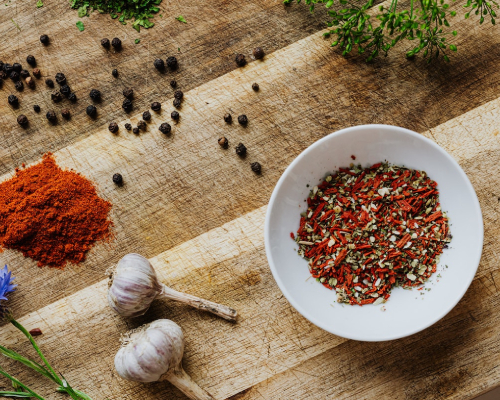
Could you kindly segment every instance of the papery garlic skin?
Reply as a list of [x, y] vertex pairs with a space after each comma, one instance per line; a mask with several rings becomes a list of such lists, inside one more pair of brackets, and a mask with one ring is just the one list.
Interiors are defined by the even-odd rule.
[[152, 302], [162, 290], [162, 286], [158, 281], [155, 271], [148, 260], [144, 257], [138, 254], [131, 253], [124, 256], [118, 263], [110, 278], [108, 294], [108, 300], [109, 304], [114, 311], [123, 316], [128, 317], [134, 317], [142, 315], [148, 310]]
[[115, 367], [119, 375], [126, 380], [141, 382], [153, 382], [161, 380], [164, 375], [176, 368], [180, 367], [184, 349], [184, 340], [183, 333], [180, 327], [171, 320], [164, 319], [160, 319], [144, 326], [133, 332], [128, 337], [124, 339], [124, 345], [118, 352], [115, 357]]

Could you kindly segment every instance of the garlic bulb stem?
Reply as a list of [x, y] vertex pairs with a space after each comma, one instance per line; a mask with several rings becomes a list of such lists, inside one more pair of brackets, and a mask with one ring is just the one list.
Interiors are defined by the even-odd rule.
[[192, 379], [184, 370], [182, 367], [179, 367], [166, 374], [161, 380], [167, 380], [175, 386], [185, 394], [189, 398], [193, 400], [216, 400], [211, 395], [196, 384]]
[[235, 321], [237, 316], [237, 311], [227, 306], [223, 305], [213, 302], [188, 294], [176, 291], [161, 283], [162, 289], [158, 296], [177, 301], [185, 303], [195, 308], [205, 311], [207, 311], [226, 319], [226, 320]]

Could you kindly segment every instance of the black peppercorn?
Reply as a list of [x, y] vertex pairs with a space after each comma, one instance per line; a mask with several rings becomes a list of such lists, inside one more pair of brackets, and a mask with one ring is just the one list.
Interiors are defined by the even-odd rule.
[[45, 84], [50, 88], [53, 88], [54, 87], [54, 83], [52, 79], [48, 78], [45, 80]]
[[113, 122], [109, 124], [108, 128], [111, 133], [117, 133], [119, 129], [118, 125], [114, 122]]
[[256, 59], [262, 59], [264, 56], [264, 52], [262, 48], [261, 47], [257, 47], [253, 49], [253, 54]]
[[172, 70], [174, 70], [178, 68], [178, 62], [176, 58], [177, 57], [171, 56], [167, 58], [166, 62], [168, 67]]
[[25, 79], [29, 77], [30, 75], [29, 71], [25, 70], [22, 70], [20, 73], [21, 78]]
[[51, 93], [51, 98], [53, 102], [57, 103], [61, 101], [62, 100], [62, 96], [60, 92], [59, 91], [55, 91]]
[[170, 86], [173, 88], [176, 88], [177, 87], [177, 83], [176, 80], [171, 80], [170, 82]]
[[159, 71], [163, 71], [165, 67], [164, 61], [161, 59], [155, 59], [154, 63], [154, 67]]
[[113, 175], [112, 180], [114, 183], [118, 185], [122, 185], [123, 183], [123, 178], [121, 174], [117, 173]]
[[18, 63], [14, 63], [12, 66], [14, 71], [15, 71], [19, 73], [21, 72], [23, 68], [22, 69], [22, 65]]
[[9, 95], [8, 98], [8, 102], [11, 106], [16, 107], [19, 105], [19, 101], [17, 97], [18, 96], [13, 95]]
[[73, 92], [74, 93], [70, 93], [68, 96], [68, 100], [69, 100], [74, 103], [75, 102], [77, 101], [77, 97], [75, 93]]
[[24, 115], [19, 115], [17, 119], [17, 123], [22, 126], [26, 126], [28, 123], [28, 118]]
[[136, 135], [140, 133], [140, 131], [138, 127], [134, 127], [132, 131], [135, 135], [136, 133]]
[[59, 72], [59, 73], [56, 74], [55, 78], [56, 82], [60, 85], [62, 85], [66, 83], [66, 78], [64, 74]]
[[176, 98], [175, 100], [174, 98], [173, 105], [176, 108], [180, 108], [181, 106], [181, 100]]
[[63, 96], [67, 97], [71, 94], [71, 90], [69, 86], [67, 84], [60, 86], [60, 91]]
[[128, 99], [133, 99], [134, 95], [134, 93], [133, 89], [129, 88], [123, 90], [123, 96], [127, 98]]
[[232, 118], [231, 114], [227, 113], [226, 113], [223, 118], [226, 123], [228, 123], [228, 124], [232, 122]]
[[176, 90], [174, 94], [175, 99], [183, 100], [181, 99], [183, 99], [183, 92], [180, 90]]
[[148, 121], [150, 121], [151, 117], [151, 113], [149, 111], [145, 111], [143, 114], [143, 120]]
[[241, 67], [245, 66], [247, 62], [245, 56], [242, 54], [237, 54], [236, 58], [235, 56], [235, 61], [238, 66]]
[[151, 105], [151, 109], [156, 112], [160, 111], [161, 109], [161, 103], [157, 102], [153, 102]]
[[15, 87], [17, 91], [22, 91], [24, 89], [24, 85], [22, 81], [19, 81], [15, 82]]
[[247, 148], [241, 143], [240, 143], [235, 147], [236, 154], [242, 157], [244, 157], [245, 156], [247, 152]]
[[109, 48], [110, 46], [110, 42], [108, 38], [105, 38], [101, 39], [101, 45], [106, 48]]
[[131, 100], [127, 99], [125, 99], [122, 104], [122, 108], [125, 112], [129, 112], [132, 111], [133, 107]]
[[30, 66], [35, 67], [36, 65], [36, 60], [34, 56], [32, 55], [28, 55], [26, 60], [27, 62]]
[[71, 114], [69, 109], [65, 109], [61, 110], [62, 117], [67, 120], [69, 120], [71, 118]]
[[127, 123], [124, 125], [126, 130], [129, 131], [132, 129], [132, 125], [129, 123]]
[[87, 115], [91, 117], [95, 117], [97, 113], [97, 110], [95, 106], [93, 105], [89, 105], [86, 109], [86, 111]]
[[48, 36], [49, 35], [41, 35], [40, 38], [40, 42], [44, 45], [48, 45], [50, 40]]
[[243, 115], [238, 116], [238, 122], [239, 124], [244, 126], [248, 124], [248, 120], [247, 116], [243, 114]]
[[0, 70], [0, 80], [5, 80], [9, 77], [8, 76], [6, 72], [2, 70], [1, 72]]
[[259, 89], [259, 85], [257, 83], [253, 83], [252, 85], [252, 89], [255, 91], [258, 91]]
[[117, 76], [118, 78], [118, 71], [117, 69], [113, 69], [112, 72], [112, 76], [116, 78]]
[[35, 82], [33, 78], [29, 77], [27, 77], [25, 81], [28, 86], [32, 89], [36, 88], [35, 87]]
[[41, 110], [40, 106], [38, 105], [34, 105], [33, 108], [36, 113], [39, 113]]
[[226, 137], [222, 137], [218, 139], [218, 143], [222, 148], [227, 149], [228, 147], [228, 143], [229, 145], [228, 139]]
[[35, 77], [39, 79], [41, 76], [41, 72], [38, 68], [34, 68], [32, 72]]
[[49, 111], [46, 113], [46, 117], [49, 122], [55, 123], [57, 121], [57, 117], [54, 111]]
[[115, 50], [120, 50], [122, 46], [122, 43], [120, 39], [118, 38], [113, 38], [111, 44]]
[[147, 129], [147, 125], [145, 121], [141, 120], [139, 122], [138, 120], [137, 126], [139, 129], [145, 131]]
[[9, 76], [10, 79], [15, 82], [19, 80], [19, 73], [15, 71], [12, 71]]
[[159, 128], [159, 131], [163, 133], [164, 134], [169, 134], [171, 132], [171, 128], [170, 124], [166, 123], [162, 123]]
[[174, 110], [173, 112], [172, 110], [171, 117], [172, 119], [176, 121], [178, 121], [180, 117], [179, 113], [178, 112]]
[[101, 99], [101, 93], [100, 91], [96, 89], [92, 89], [90, 92], [90, 98], [95, 101], [100, 101]]
[[11, 64], [6, 63], [6, 64], [3, 65], [3, 70], [7, 75], [11, 75], [10, 74], [13, 70], [13, 68]]
[[4, 64], [3, 61], [0, 61], [0, 70], [4, 70], [3, 69]]
[[256, 173], [256, 174], [260, 174], [261, 172], [261, 167], [260, 163], [256, 162], [252, 163], [251, 162], [251, 167], [252, 171]]

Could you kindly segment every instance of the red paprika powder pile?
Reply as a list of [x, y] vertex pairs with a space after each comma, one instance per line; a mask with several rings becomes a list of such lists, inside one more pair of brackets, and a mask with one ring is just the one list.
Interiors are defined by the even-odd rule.
[[37, 261], [39, 267], [46, 266], [63, 268], [67, 262], [76, 264], [86, 259], [86, 253], [96, 241], [110, 238], [112, 223], [108, 215], [112, 205], [98, 196], [93, 183], [76, 172], [61, 169], [56, 163], [52, 154], [46, 153], [39, 164], [23, 169], [17, 169], [14, 177], [0, 184], [0, 249], [15, 249], [21, 251], [25, 257], [29, 257]]

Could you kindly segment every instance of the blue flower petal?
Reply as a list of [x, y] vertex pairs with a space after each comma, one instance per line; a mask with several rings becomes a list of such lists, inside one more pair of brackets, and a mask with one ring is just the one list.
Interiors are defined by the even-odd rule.
[[8, 269], [7, 265], [2, 269], [0, 269], [0, 300], [7, 300], [6, 294], [7, 294], [14, 291], [14, 290], [17, 285], [12, 284], [13, 279], [15, 278], [11, 276], [11, 272]]

